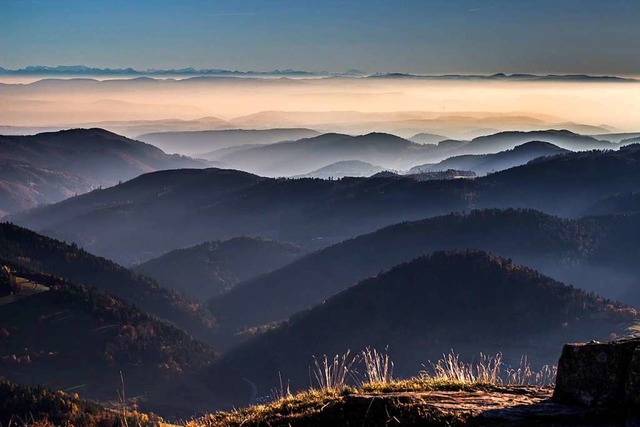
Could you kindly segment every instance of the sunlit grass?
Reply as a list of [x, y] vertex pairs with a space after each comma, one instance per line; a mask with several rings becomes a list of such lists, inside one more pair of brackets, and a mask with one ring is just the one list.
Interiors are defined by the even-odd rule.
[[[453, 350], [414, 377], [405, 379], [396, 379], [392, 377], [393, 363], [386, 351], [382, 353], [376, 350], [368, 348], [360, 354], [351, 357], [349, 352], [330, 358], [325, 355], [319, 359], [314, 358], [314, 363], [312, 367], [318, 386], [298, 393], [291, 393], [288, 387], [284, 387], [281, 379], [280, 390], [273, 393], [274, 400], [270, 402], [232, 411], [214, 413], [189, 423], [188, 427], [206, 426], [210, 427], [244, 425], [286, 425], [297, 420], [303, 420], [321, 412], [330, 405], [337, 404], [347, 396], [381, 395], [395, 393], [422, 393], [434, 391], [461, 391], [496, 390], [506, 386], [530, 386], [547, 387], [554, 384], [556, 368], [547, 366], [538, 371], [532, 370], [526, 357], [522, 358], [519, 368], [505, 367], [501, 353], [494, 356], [481, 355], [477, 362], [465, 364]], [[361, 361], [365, 369], [361, 375], [356, 371]], [[356, 386], [347, 385], [348, 379], [352, 380]]]

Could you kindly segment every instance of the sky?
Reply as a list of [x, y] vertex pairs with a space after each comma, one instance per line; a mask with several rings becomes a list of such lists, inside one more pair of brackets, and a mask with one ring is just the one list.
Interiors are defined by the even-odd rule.
[[448, 73], [578, 73], [606, 75], [640, 75], [640, 0], [233, 0], [0, 0], [0, 67], [12, 69], [33, 65], [83, 65], [105, 68], [214, 68], [238, 70], [259, 70], [288, 69], [338, 72], [356, 68], [367, 72]]

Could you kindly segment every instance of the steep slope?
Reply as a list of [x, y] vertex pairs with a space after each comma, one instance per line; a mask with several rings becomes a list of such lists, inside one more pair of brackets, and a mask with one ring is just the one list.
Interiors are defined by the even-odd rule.
[[564, 342], [589, 339], [601, 339], [620, 332], [638, 318], [636, 312], [617, 303], [599, 298], [553, 280], [534, 271], [479, 251], [438, 252], [395, 267], [386, 272], [365, 280], [334, 296], [310, 310], [299, 313], [289, 321], [228, 353], [213, 368], [212, 384], [236, 385], [239, 399], [243, 397], [239, 379], [233, 380], [234, 376], [242, 375], [258, 387], [258, 394], [265, 393], [278, 383], [278, 374], [295, 389], [309, 386], [309, 367], [313, 362], [312, 356], [335, 355], [349, 349], [356, 352], [368, 346], [380, 349], [387, 347], [395, 363], [394, 373], [398, 376], [405, 376], [418, 371], [427, 360], [435, 360], [453, 347], [467, 360], [480, 352], [491, 354], [502, 351], [508, 363], [516, 363], [521, 355], [527, 354], [534, 366], [556, 363], [559, 349]]
[[385, 170], [384, 168], [357, 160], [346, 160], [330, 164], [321, 168], [303, 175], [293, 176], [293, 178], [309, 178], [332, 179], [337, 179], [345, 177], [369, 177]]
[[531, 141], [518, 146], [512, 149], [493, 154], [475, 155], [464, 155], [451, 157], [436, 164], [430, 164], [412, 167], [409, 171], [410, 174], [432, 171], [438, 171], [452, 169], [472, 171], [478, 175], [482, 175], [522, 165], [530, 161], [541, 157], [567, 153], [569, 151], [558, 147], [550, 143], [539, 141]]
[[74, 241], [92, 252], [126, 264], [144, 261], [173, 249], [195, 245], [207, 240], [221, 240], [243, 235], [293, 242], [309, 249], [322, 247], [390, 224], [474, 208], [507, 207], [525, 207], [565, 216], [579, 215], [595, 202], [612, 194], [636, 190], [640, 177], [640, 151], [631, 146], [615, 151], [570, 153], [550, 158], [537, 159], [525, 165], [475, 179], [422, 181], [409, 177], [346, 178], [334, 181], [306, 179], [270, 179], [236, 171], [215, 169], [166, 171], [147, 174], [121, 185], [73, 198], [58, 204], [9, 217], [14, 222], [68, 241]]
[[136, 138], [140, 140], [158, 147], [166, 152], [190, 155], [196, 155], [230, 147], [252, 144], [270, 144], [285, 141], [290, 141], [318, 136], [319, 132], [310, 129], [300, 128], [287, 128], [277, 129], [250, 130], [240, 129], [173, 132], [162, 132], [143, 134]]
[[75, 193], [83, 193], [95, 188], [112, 185], [155, 170], [186, 167], [204, 167], [205, 163], [185, 157], [168, 155], [154, 146], [126, 138], [101, 129], [73, 129], [64, 131], [44, 133], [30, 136], [0, 136], [0, 162], [9, 168], [4, 167], [0, 179], [0, 185], [5, 188], [4, 197], [0, 201], [0, 211], [9, 212], [42, 204], [57, 202]]
[[293, 263], [271, 273], [238, 285], [232, 291], [213, 300], [212, 307], [221, 323], [232, 329], [264, 324], [286, 318], [298, 311], [309, 308], [365, 278], [395, 265], [438, 250], [476, 248], [487, 250], [499, 255], [512, 258], [520, 263], [538, 269], [547, 274], [589, 290], [595, 290], [609, 297], [627, 297], [630, 304], [640, 304], [640, 299], [633, 299], [626, 294], [637, 282], [635, 276], [640, 272], [633, 261], [639, 254], [633, 239], [640, 230], [640, 216], [598, 218], [578, 220], [567, 220], [530, 210], [479, 210], [466, 214], [451, 214], [446, 216], [394, 225], [335, 245], [308, 255]]
[[[13, 296], [0, 299], [0, 377], [26, 384], [42, 384], [58, 389], [71, 389], [81, 392], [83, 396], [104, 401], [116, 399], [115, 390], [119, 388], [120, 372], [125, 376], [129, 396], [144, 396], [151, 388], [167, 385], [189, 373], [201, 370], [214, 360], [214, 351], [206, 345], [195, 340], [182, 330], [142, 312], [135, 306], [91, 288], [77, 285], [53, 276], [17, 269], [11, 272], [16, 283]], [[36, 294], [30, 290], [31, 286], [41, 288]]]
[[200, 301], [205, 301], [229, 290], [237, 283], [253, 278], [281, 267], [302, 256], [302, 250], [295, 245], [257, 238], [240, 237], [224, 241], [206, 242], [193, 247], [173, 251], [134, 267], [133, 270], [155, 279], [162, 285]]
[[121, 266], [103, 258], [97, 257], [73, 245], [69, 245], [8, 223], [1, 223], [0, 228], [0, 262], [15, 268], [21, 268], [62, 277], [74, 282], [95, 287], [99, 290], [113, 295], [138, 306], [143, 310], [174, 323], [200, 338], [207, 339], [214, 324], [214, 319], [210, 312], [182, 295], [161, 287], [153, 280], [132, 272]]

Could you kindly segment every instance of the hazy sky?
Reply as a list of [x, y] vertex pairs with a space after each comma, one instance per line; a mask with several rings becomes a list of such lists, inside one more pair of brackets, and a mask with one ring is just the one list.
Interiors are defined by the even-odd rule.
[[178, 68], [182, 67], [269, 70], [279, 68], [340, 71], [355, 67], [369, 72], [460, 73], [527, 72], [548, 73], [640, 74], [640, 0], [391, 0], [385, 1], [323, 0], [0, 0], [0, 67], [18, 68], [30, 65], [86, 65], [99, 67]]

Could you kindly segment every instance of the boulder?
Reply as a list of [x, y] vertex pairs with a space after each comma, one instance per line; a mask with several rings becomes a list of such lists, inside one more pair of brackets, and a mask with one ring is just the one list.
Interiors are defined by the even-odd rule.
[[565, 344], [559, 363], [554, 395], [554, 399], [560, 402], [588, 406], [610, 407], [615, 406], [626, 406], [640, 408], [640, 339], [626, 339], [604, 343], [596, 342], [577, 344]]

